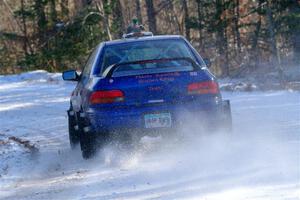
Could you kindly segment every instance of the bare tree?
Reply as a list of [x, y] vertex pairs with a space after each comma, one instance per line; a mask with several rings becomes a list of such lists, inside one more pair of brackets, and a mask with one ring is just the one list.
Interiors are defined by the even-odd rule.
[[240, 10], [239, 12], [240, 8], [240, 4], [239, 1], [241, 0], [236, 0], [235, 3], [236, 3], [235, 8], [235, 14], [234, 18], [235, 30], [236, 43], [238, 52], [241, 52], [241, 42], [240, 35], [239, 26]]
[[104, 3], [110, 4], [110, 0], [107, 1], [109, 2], [103, 2], [102, 0], [98, 0], [97, 2], [96, 0], [96, 6], [98, 10], [99, 14], [103, 19], [102, 22], [103, 20], [103, 26], [105, 29], [109, 40], [112, 40], [112, 35], [110, 30], [111, 24], [111, 22], [108, 15], [105, 10], [104, 7], [105, 6]]
[[199, 36], [199, 40], [200, 48], [203, 44], [203, 35], [202, 31], [203, 27], [202, 26], [203, 18], [202, 14], [203, 16], [203, 11], [202, 0], [196, 0], [197, 8], [198, 25]]
[[141, 9], [140, 0], [136, 0], [136, 16], [140, 24], [143, 24], [142, 14], [141, 13]]
[[147, 13], [149, 28], [149, 30], [155, 34], [157, 33], [156, 20], [156, 14], [154, 8], [153, 0], [145, 0], [147, 9]]
[[225, 20], [226, 22], [224, 11], [224, 5], [223, 0], [216, 0], [215, 4], [216, 14], [215, 18], [216, 20], [216, 44], [218, 51], [219, 61], [219, 65], [223, 66], [222, 67], [222, 72], [225, 76], [229, 76], [230, 74], [228, 59], [228, 47], [226, 29], [226, 25]]
[[[21, 17], [21, 21], [23, 28], [24, 39], [23, 42], [23, 50], [26, 57], [28, 54], [27, 48], [28, 46], [28, 41], [27, 37], [28, 39], [27, 31], [26, 18], [24, 14], [23, 13]], [[24, 0], [21, 0], [21, 11], [24, 12]]]
[[280, 81], [283, 86], [284, 84], [284, 78], [283, 71], [281, 65], [281, 59], [279, 50], [277, 47], [277, 45], [275, 33], [275, 27], [274, 23], [273, 14], [271, 8], [271, 1], [269, 0], [267, 0], [267, 2], [266, 11], [268, 24], [267, 22], [268, 31], [270, 36], [270, 43], [273, 60], [275, 60], [275, 66], [276, 66]]
[[69, 4], [68, 0], [62, 0], [60, 1], [61, 15], [63, 19], [65, 18], [68, 18], [69, 14]]
[[188, 41], [189, 40], [192, 38], [190, 38], [190, 34], [189, 19], [190, 21], [189, 16], [189, 12], [187, 0], [182, 0], [182, 2], [184, 13], [185, 29], [185, 35]]
[[[300, 30], [299, 24], [297, 24], [295, 29], [292, 34], [292, 38], [291, 36], [293, 46], [294, 56], [294, 61], [298, 64], [300, 64]], [[291, 5], [289, 6], [289, 10], [292, 14], [296, 16], [298, 14], [299, 16], [300, 10], [300, 2], [296, 0], [291, 0]]]

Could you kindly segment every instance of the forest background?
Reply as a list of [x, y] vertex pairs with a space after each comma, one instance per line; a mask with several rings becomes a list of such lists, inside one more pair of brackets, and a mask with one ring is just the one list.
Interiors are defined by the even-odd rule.
[[16, 73], [38, 69], [42, 69], [53, 72], [59, 72], [71, 68], [81, 69], [87, 57], [96, 45], [102, 41], [120, 39], [133, 18], [137, 18], [144, 27], [156, 35], [165, 34], [178, 34], [186, 37], [203, 57], [209, 58], [212, 64], [211, 69], [215, 74], [221, 77], [232, 77], [249, 74], [262, 69], [276, 72], [278, 79], [284, 79], [285, 72], [291, 67], [300, 66], [300, 1], [296, 0], [73, 0], [0, 0], [0, 74]]

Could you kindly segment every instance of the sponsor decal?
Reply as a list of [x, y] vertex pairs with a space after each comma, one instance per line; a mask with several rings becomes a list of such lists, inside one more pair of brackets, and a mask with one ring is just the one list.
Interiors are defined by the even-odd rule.
[[154, 87], [149, 87], [149, 91], [160, 91], [164, 89], [160, 86], [156, 86]]
[[134, 77], [139, 80], [137, 81], [140, 83], [147, 83], [163, 81], [164, 82], [171, 82], [175, 80], [174, 76], [175, 77], [181, 76], [179, 72], [171, 72], [169, 73], [156, 74], [142, 75], [138, 75]]
[[190, 76], [197, 76], [198, 73], [196, 72], [190, 72]]

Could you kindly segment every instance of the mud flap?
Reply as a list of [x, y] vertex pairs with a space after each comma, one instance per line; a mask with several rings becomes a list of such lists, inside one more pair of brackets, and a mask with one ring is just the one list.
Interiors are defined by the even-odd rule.
[[222, 106], [221, 123], [221, 128], [227, 132], [232, 132], [232, 118], [231, 109], [230, 100], [223, 100], [222, 102]]
[[70, 109], [67, 111], [68, 117], [68, 121], [69, 133], [69, 137], [71, 148], [74, 149], [79, 143], [79, 128], [76, 122], [76, 118], [75, 113], [72, 109]]
[[77, 115], [79, 130], [80, 146], [83, 158], [86, 159], [92, 158], [96, 152], [96, 145], [95, 147], [96, 141], [96, 137], [95, 133], [91, 130], [89, 121], [86, 118], [86, 116], [84, 112], [78, 112]]
[[93, 157], [94, 157], [98, 150], [99, 150], [107, 143], [109, 138], [108, 135], [109, 133], [105, 130], [100, 130], [96, 127], [94, 127], [89, 116], [85, 113], [81, 111], [81, 112], [77, 113], [79, 129], [80, 131], [80, 145], [83, 159], [89, 159]]

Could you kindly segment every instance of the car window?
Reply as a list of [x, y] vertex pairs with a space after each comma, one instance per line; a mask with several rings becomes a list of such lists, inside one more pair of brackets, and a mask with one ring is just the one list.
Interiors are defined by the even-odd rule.
[[194, 70], [194, 67], [192, 63], [186, 60], [167, 60], [161, 59], [163, 60], [152, 60], [151, 63], [143, 63], [141, 64], [137, 63], [133, 63], [123, 64], [116, 68], [113, 72], [113, 77], [120, 77], [125, 76], [140, 75], [158, 73], [179, 72], [186, 71], [190, 71]]
[[90, 55], [87, 61], [85, 66], [84, 67], [82, 74], [82, 77], [88, 77], [90, 75], [91, 71], [92, 68], [96, 58], [97, 56], [98, 48], [99, 47], [95, 48], [93, 52]]
[[[167, 58], [189, 57], [195, 60], [194, 55], [184, 41], [180, 39], [166, 39], [162, 40], [152, 40], [139, 42], [135, 42], [115, 45], [108, 46], [104, 49], [102, 67], [101, 65], [102, 70], [100, 71], [104, 72], [106, 68], [113, 64], [127, 62], [156, 59]], [[140, 67], [138, 66], [132, 66], [135, 67]], [[151, 65], [148, 66], [151, 67]]]

